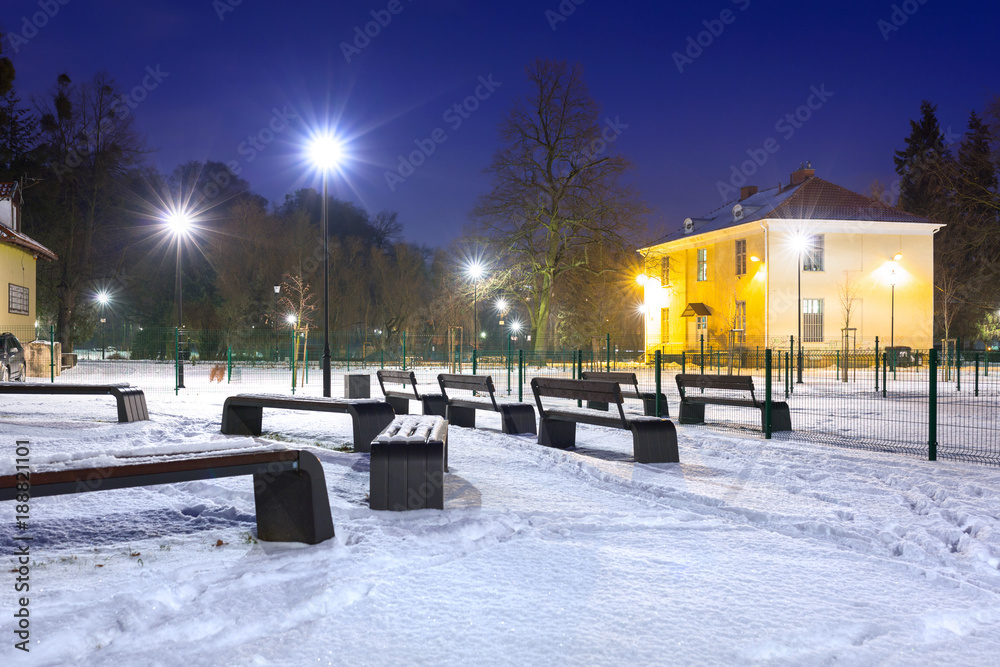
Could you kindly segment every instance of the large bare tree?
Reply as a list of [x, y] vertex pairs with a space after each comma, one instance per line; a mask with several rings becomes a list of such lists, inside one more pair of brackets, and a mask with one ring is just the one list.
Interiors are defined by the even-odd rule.
[[563, 277], [572, 272], [590, 270], [590, 257], [595, 247], [622, 248], [631, 244], [641, 229], [646, 208], [622, 178], [631, 164], [614, 150], [614, 143], [627, 126], [618, 119], [602, 119], [600, 107], [588, 92], [581, 66], [539, 59], [525, 69], [532, 92], [517, 100], [498, 126], [502, 145], [485, 171], [492, 178], [492, 189], [480, 198], [473, 212], [496, 269], [506, 274], [506, 287], [521, 297], [530, 314], [536, 352], [549, 348], [554, 291]]

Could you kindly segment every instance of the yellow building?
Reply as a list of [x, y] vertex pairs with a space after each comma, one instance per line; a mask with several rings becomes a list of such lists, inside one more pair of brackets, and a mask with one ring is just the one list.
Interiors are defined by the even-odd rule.
[[53, 252], [21, 232], [21, 194], [17, 182], [0, 182], [0, 285], [6, 286], [7, 308], [0, 308], [0, 331], [14, 333], [24, 344], [34, 338], [36, 315], [36, 261], [40, 259], [51, 261], [57, 258]]
[[791, 336], [801, 337], [805, 349], [840, 349], [847, 335], [850, 347], [870, 347], [878, 335], [881, 344], [927, 348], [933, 345], [933, 241], [942, 223], [903, 212], [814, 176], [813, 168], [793, 172], [790, 184], [760, 191], [754, 185], [742, 188], [740, 198], [701, 218], [685, 220], [684, 230], [673, 239], [639, 250], [646, 266], [644, 277], [645, 343], [648, 355], [658, 348], [669, 354], [697, 348], [702, 338], [715, 348], [731, 345], [787, 347]]

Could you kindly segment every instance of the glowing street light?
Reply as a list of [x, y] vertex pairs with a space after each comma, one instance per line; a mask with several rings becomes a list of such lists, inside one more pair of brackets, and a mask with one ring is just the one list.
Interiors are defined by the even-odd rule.
[[323, 178], [322, 209], [323, 263], [323, 295], [324, 349], [322, 359], [323, 397], [331, 397], [331, 360], [329, 342], [329, 265], [328, 202], [328, 180], [329, 172], [336, 167], [343, 155], [342, 146], [337, 139], [329, 135], [321, 135], [314, 139], [310, 148], [311, 159], [316, 168], [322, 171]]
[[297, 322], [297, 317], [293, 314], [288, 314], [286, 317], [286, 322], [289, 324], [294, 326]]
[[[110, 304], [110, 295], [106, 290], [102, 290], [96, 294], [95, 299], [101, 308], [101, 314], [104, 315], [106, 307]], [[104, 360], [106, 347], [105, 345], [106, 317], [100, 317], [101, 329], [102, 360]]]

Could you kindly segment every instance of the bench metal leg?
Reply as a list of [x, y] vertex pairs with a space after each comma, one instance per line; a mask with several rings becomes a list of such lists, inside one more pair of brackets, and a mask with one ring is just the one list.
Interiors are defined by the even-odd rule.
[[372, 440], [393, 421], [395, 414], [391, 405], [387, 403], [374, 402], [353, 404], [348, 407], [348, 413], [352, 416], [354, 436], [354, 452], [370, 452]]
[[559, 420], [542, 418], [539, 422], [538, 442], [540, 445], [564, 449], [575, 446], [576, 422], [572, 422]]
[[231, 405], [228, 398], [224, 404], [222, 419], [221, 433], [231, 435], [241, 435], [260, 436], [262, 432], [262, 418], [263, 408], [254, 406]]
[[474, 428], [476, 424], [475, 415], [475, 408], [462, 407], [449, 404], [447, 407], [447, 419], [450, 425], [462, 427]]
[[254, 488], [258, 538], [264, 541], [287, 542], [300, 542], [308, 544], [317, 544], [334, 537], [334, 530], [323, 469], [318, 459], [311, 453], [303, 451], [300, 455], [298, 469], [290, 471], [254, 473]]
[[416, 509], [443, 509], [443, 478], [445, 445], [441, 442], [413, 443], [392, 442], [388, 443], [374, 442], [371, 451], [369, 504], [372, 510], [383, 510], [400, 511]]
[[682, 399], [680, 406], [678, 422], [682, 424], [700, 424], [704, 423], [704, 414], [705, 408], [704, 404], [687, 402]]
[[394, 413], [397, 415], [404, 415], [409, 414], [409, 400], [397, 397], [386, 397], [386, 400], [393, 409]]
[[423, 415], [436, 415], [447, 419], [447, 402], [443, 395], [434, 395], [430, 396], [421, 396]]
[[[789, 408], [787, 402], [772, 402], [772, 432], [785, 431], [793, 431], [791, 421]], [[763, 424], [763, 420], [766, 419], [764, 408], [762, 408], [762, 430], [766, 430]]]
[[633, 435], [633, 449], [636, 462], [641, 463], [679, 463], [679, 454], [676, 430], [674, 424], [666, 419], [658, 422], [631, 422], [631, 428]]
[[[656, 396], [655, 392], [642, 393], [642, 398], [645, 416], [656, 416]], [[661, 412], [660, 417], [669, 417], [669, 410], [665, 394], [660, 393], [660, 400]]]
[[587, 408], [596, 410], [609, 411], [609, 405], [607, 402], [593, 401], [587, 401], [586, 404]]
[[502, 423], [502, 431], [506, 434], [536, 434], [535, 410], [533, 406], [526, 404], [519, 405], [501, 404], [500, 408]]

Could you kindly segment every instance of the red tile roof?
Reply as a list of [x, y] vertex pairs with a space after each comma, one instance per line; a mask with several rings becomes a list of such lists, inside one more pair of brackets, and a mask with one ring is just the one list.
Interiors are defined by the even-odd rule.
[[13, 230], [0, 224], [0, 242], [16, 246], [24, 249], [38, 256], [37, 257], [53, 261], [58, 258], [56, 254], [33, 239], [22, 233]]
[[817, 177], [812, 177], [797, 187], [797, 191], [767, 214], [766, 218], [780, 218], [863, 221], [898, 222], [941, 224], [931, 219], [905, 212]]
[[0, 199], [9, 199], [17, 186], [17, 182], [0, 182]]

